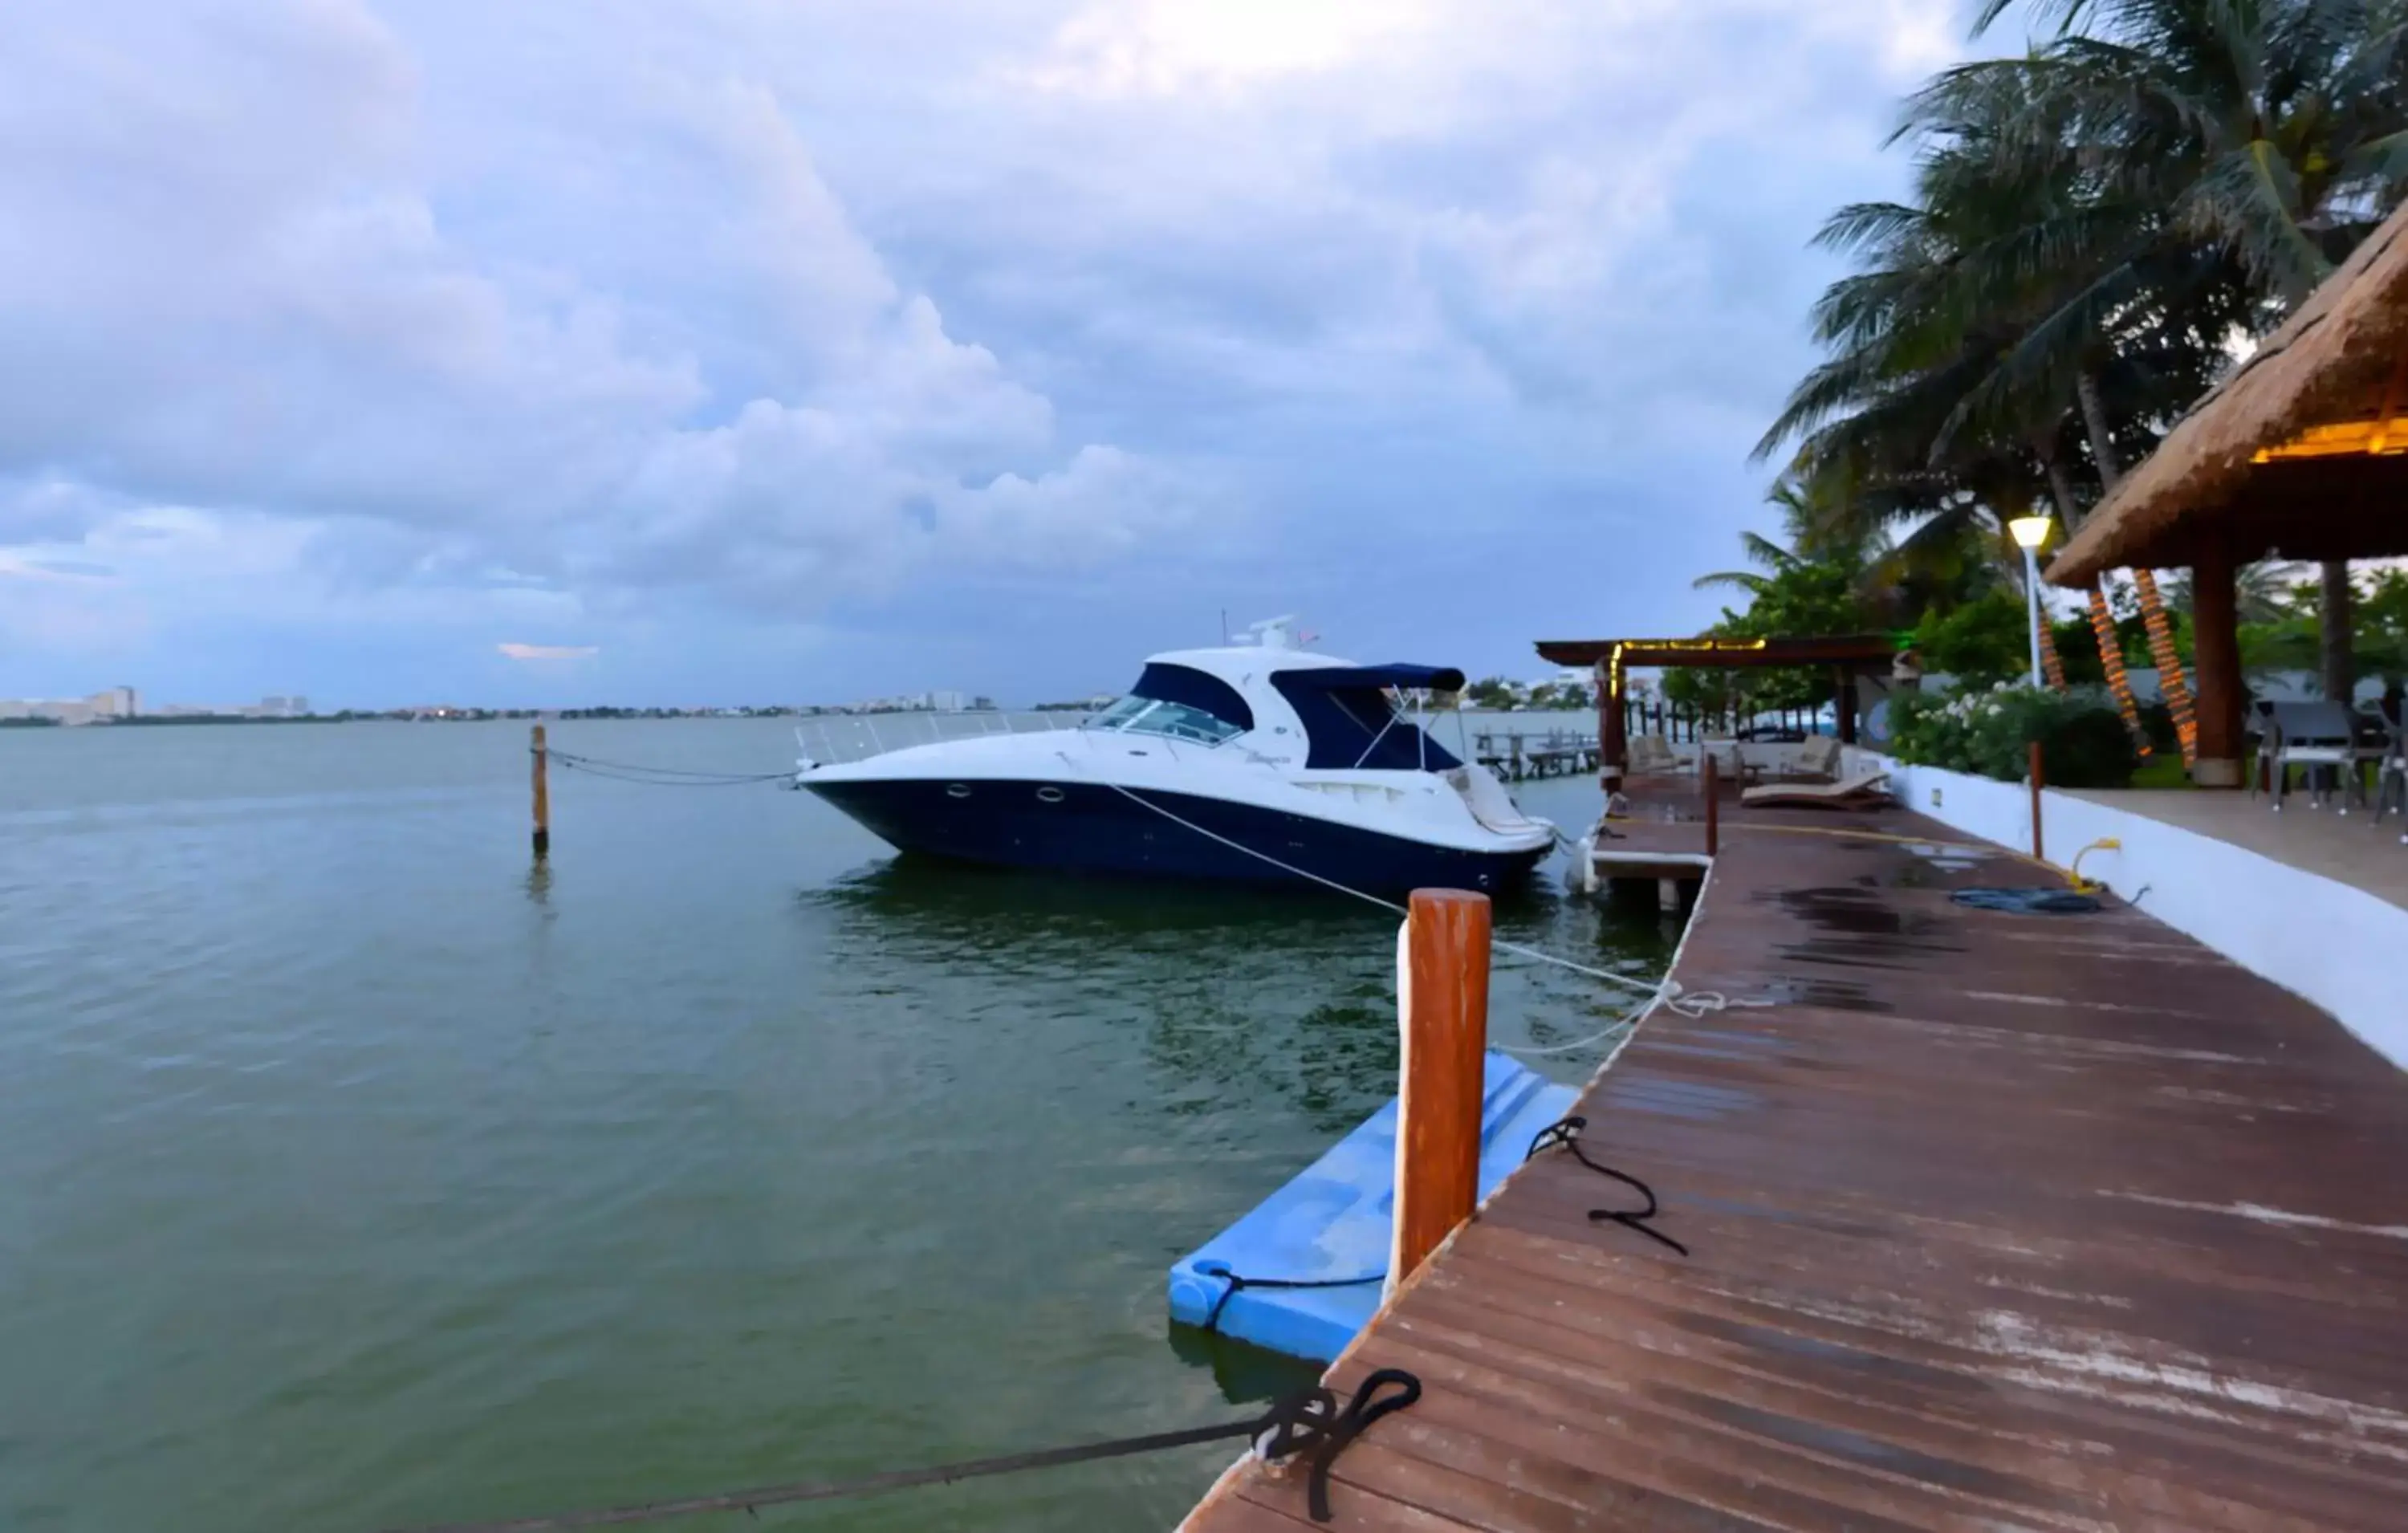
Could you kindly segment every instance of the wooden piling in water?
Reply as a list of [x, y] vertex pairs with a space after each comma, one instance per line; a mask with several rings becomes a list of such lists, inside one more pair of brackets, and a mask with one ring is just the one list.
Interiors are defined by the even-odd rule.
[[545, 725], [536, 724], [531, 732], [532, 779], [532, 848], [535, 858], [541, 859], [548, 855], [549, 843], [548, 750]]
[[1400, 1283], [1471, 1214], [1477, 1201], [1490, 965], [1491, 905], [1487, 895], [1457, 890], [1417, 890], [1412, 895], [1398, 973], [1403, 1045], [1398, 1107], [1397, 1187], [1390, 1270], [1390, 1285]]

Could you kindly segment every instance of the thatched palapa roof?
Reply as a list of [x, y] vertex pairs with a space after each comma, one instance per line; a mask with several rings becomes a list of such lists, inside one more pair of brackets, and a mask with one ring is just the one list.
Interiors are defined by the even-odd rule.
[[2200, 399], [2159, 445], [2090, 515], [2048, 566], [2048, 578], [2060, 584], [2086, 585], [2106, 568], [2189, 566], [2204, 537], [2225, 537], [2239, 563], [2268, 555], [2326, 560], [2408, 552], [2408, 206], [2374, 232], [2231, 376]]

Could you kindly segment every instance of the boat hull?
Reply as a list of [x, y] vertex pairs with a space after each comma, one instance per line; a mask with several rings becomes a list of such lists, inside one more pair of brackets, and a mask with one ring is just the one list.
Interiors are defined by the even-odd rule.
[[1154, 789], [1133, 790], [1144, 802], [1107, 784], [1076, 781], [888, 780], [813, 781], [806, 777], [802, 785], [901, 851], [979, 864], [1092, 873], [1277, 883], [1304, 881], [1265, 857], [1354, 889], [1390, 895], [1426, 886], [1496, 892], [1526, 879], [1552, 845], [1486, 852], [1443, 847], [1260, 806]]

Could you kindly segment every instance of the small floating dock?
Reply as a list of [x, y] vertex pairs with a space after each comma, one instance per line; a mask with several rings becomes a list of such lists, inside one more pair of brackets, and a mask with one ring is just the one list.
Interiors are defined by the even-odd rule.
[[[1291, 1356], [1325, 1363], [1338, 1356], [1369, 1321], [1383, 1296], [1393, 1238], [1399, 1104], [1392, 1100], [1269, 1198], [1171, 1268], [1168, 1283], [1169, 1311], [1174, 1321], [1228, 1335]], [[1483, 1086], [1478, 1192], [1484, 1197], [1522, 1163], [1535, 1137], [1568, 1112], [1576, 1094], [1493, 1050], [1486, 1055]]]
[[[1369, 1529], [1928, 1529], [2378, 1530], [2408, 1524], [2408, 1088], [2401, 1073], [2319, 1011], [2129, 907], [2080, 916], [2008, 915], [1953, 904], [1955, 887], [2047, 884], [2049, 875], [2007, 857], [1935, 850], [1963, 838], [1917, 815], [1731, 810], [1675, 972], [1684, 987], [1760, 1004], [1690, 1016], [1660, 1010], [1580, 1101], [1588, 1154], [1647, 1180], [1664, 1204], [1654, 1226], [1689, 1247], [1685, 1257], [1589, 1212], [1627, 1197], [1564, 1153], [1530, 1163], [1407, 1282], [1328, 1375], [1344, 1391], [1382, 1366], [1412, 1369], [1424, 1398], [1357, 1442], [1335, 1469], [1337, 1526]], [[1238, 1466], [1184, 1523], [1195, 1533], [1277, 1533], [1310, 1526], [1301, 1483]], [[1923, 847], [1810, 833], [1844, 825], [1930, 839]]]
[[1624, 792], [1630, 809], [1628, 816], [1605, 821], [1601, 833], [1589, 843], [1586, 888], [1597, 889], [1625, 881], [1698, 884], [1705, 879], [1713, 861], [1700, 789], [1694, 778], [1638, 778], [1629, 780]]

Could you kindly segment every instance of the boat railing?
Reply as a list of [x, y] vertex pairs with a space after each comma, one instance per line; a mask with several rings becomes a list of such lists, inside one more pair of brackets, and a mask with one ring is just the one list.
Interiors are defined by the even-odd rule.
[[1091, 716], [1082, 710], [1013, 711], [978, 710], [958, 712], [892, 712], [820, 715], [799, 720], [794, 728], [800, 754], [812, 764], [823, 766], [852, 762], [902, 749], [994, 735], [1025, 735], [1078, 729]]

